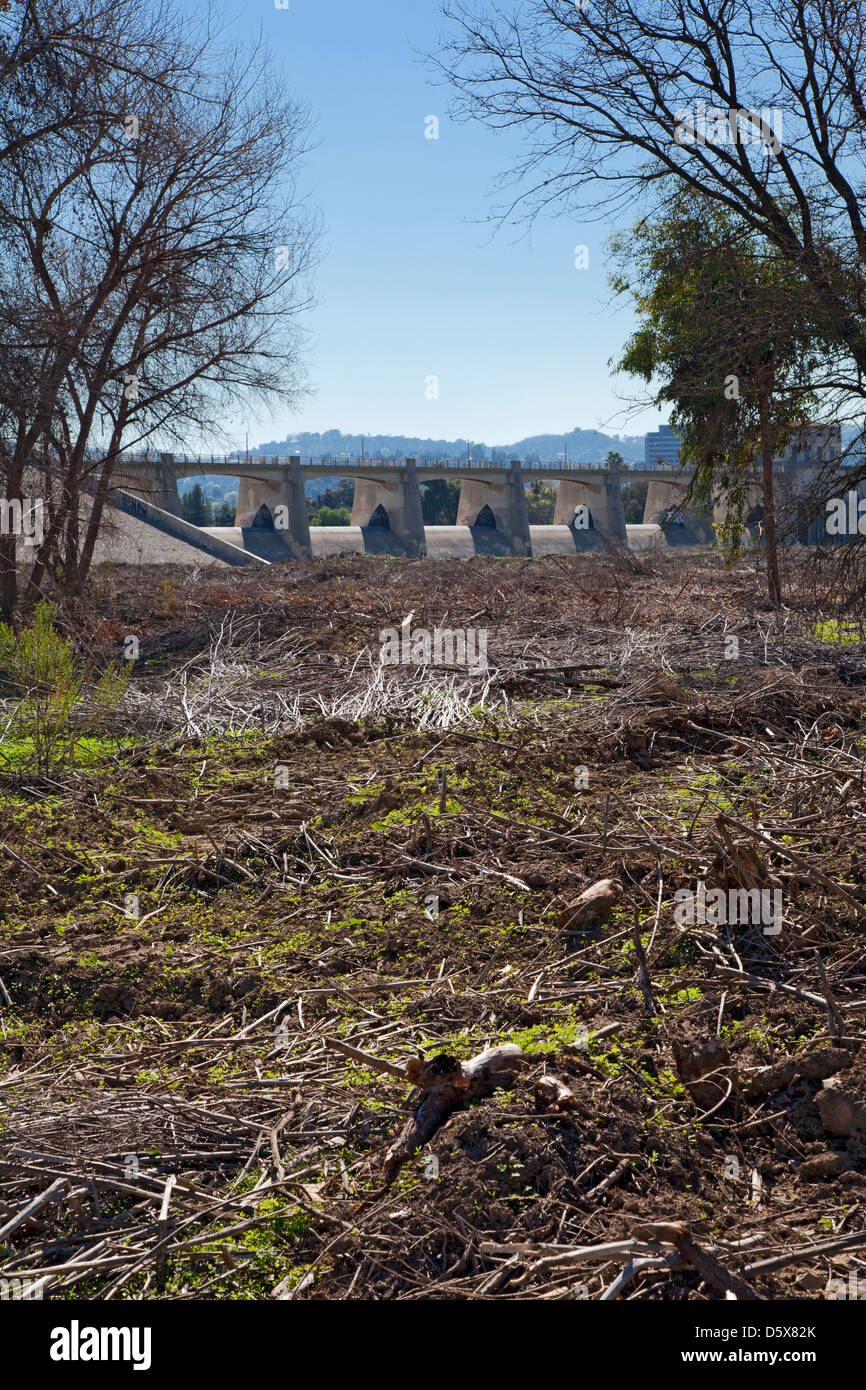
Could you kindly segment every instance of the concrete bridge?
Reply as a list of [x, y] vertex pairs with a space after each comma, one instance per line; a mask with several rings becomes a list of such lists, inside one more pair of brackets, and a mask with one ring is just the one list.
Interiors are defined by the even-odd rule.
[[[537, 549], [558, 554], [590, 549], [599, 544], [629, 545], [621, 494], [624, 484], [648, 481], [643, 526], [662, 526], [668, 544], [707, 544], [715, 539], [711, 520], [685, 508], [669, 526], [670, 514], [679, 508], [691, 482], [693, 471], [664, 465], [623, 469], [587, 463], [449, 460], [327, 459], [302, 460], [300, 456], [240, 458], [162, 454], [153, 457], [125, 455], [115, 469], [113, 483], [119, 497], [129, 495], [147, 503], [149, 519], [169, 530], [181, 513], [177, 482], [180, 477], [226, 476], [238, 479], [238, 501], [234, 528], [201, 528], [221, 543], [271, 561], [348, 548], [423, 557], [431, 541], [437, 554], [473, 553], [533, 555], [533, 531]], [[350, 528], [316, 528], [316, 545], [311, 540], [305, 493], [306, 480], [326, 476], [356, 480]], [[460, 492], [456, 527], [424, 526], [421, 499], [421, 484], [440, 478], [460, 480]], [[535, 478], [558, 484], [553, 525], [530, 527], [524, 486]], [[781, 493], [797, 494], [816, 474], [785, 455], [774, 461]], [[750, 488], [750, 505], [759, 510], [761, 487], [757, 478]], [[713, 507], [713, 521], [724, 521], [726, 506], [722, 500]]]
[[[644, 520], [679, 504], [691, 481], [691, 471], [664, 468], [623, 470], [602, 465], [557, 462], [528, 464], [517, 461], [436, 461], [365, 459], [248, 458], [242, 461], [226, 457], [160, 455], [156, 457], [125, 456], [115, 469], [114, 485], [175, 517], [181, 514], [177, 482], [180, 477], [226, 476], [239, 479], [235, 530], [275, 530], [277, 547], [298, 555], [312, 553], [305, 494], [306, 480], [327, 475], [356, 479], [351, 525], [364, 531], [368, 549], [377, 549], [375, 532], [379, 532], [383, 549], [390, 533], [408, 555], [425, 555], [427, 546], [421, 502], [421, 484], [441, 477], [460, 481], [457, 527], [471, 530], [477, 548], [492, 553], [533, 554], [524, 485], [535, 477], [558, 484], [553, 527], [570, 528], [578, 550], [603, 540], [622, 547], [628, 544], [622, 501], [623, 484], [649, 480]], [[703, 533], [694, 539], [712, 539]]]

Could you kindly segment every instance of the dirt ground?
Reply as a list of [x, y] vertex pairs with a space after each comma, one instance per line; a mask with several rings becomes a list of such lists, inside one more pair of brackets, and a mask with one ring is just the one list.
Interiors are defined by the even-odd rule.
[[[866, 823], [863, 635], [857, 623], [817, 610], [791, 568], [784, 622], [768, 609], [751, 562], [729, 571], [709, 554], [443, 563], [349, 558], [272, 572], [105, 568], [67, 620], [84, 654], [96, 662], [120, 655], [132, 635], [139, 653], [116, 730], [80, 745], [74, 761], [36, 771], [0, 741], [0, 1281], [37, 1281], [51, 1298], [719, 1300], [731, 1286], [763, 1299], [822, 1299], [839, 1281], [866, 1280], [866, 961]], [[411, 1085], [412, 1059], [468, 1059], [509, 1044], [522, 1054], [487, 1095], [463, 1091], [432, 1137], [390, 1164], [385, 1157], [429, 1091]], [[482, 670], [381, 664], [382, 632], [406, 627], [484, 630], [488, 665]], [[779, 921], [681, 921], [676, 905], [698, 889], [779, 894]], [[603, 880], [599, 909], [575, 915], [575, 900]]]

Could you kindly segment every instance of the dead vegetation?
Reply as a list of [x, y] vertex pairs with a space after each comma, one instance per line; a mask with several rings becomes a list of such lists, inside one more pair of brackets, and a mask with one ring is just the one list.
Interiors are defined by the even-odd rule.
[[[792, 601], [781, 626], [754, 601], [754, 577], [701, 556], [649, 567], [608, 561], [435, 564], [337, 562], [292, 572], [263, 588], [257, 576], [174, 578], [169, 592], [152, 576], [109, 578], [77, 628], [92, 653], [139, 634], [142, 656], [125, 709], [127, 746], [100, 763], [37, 776], [21, 764], [3, 771], [0, 849], [0, 1278], [36, 1281], [54, 1298], [777, 1299], [824, 1297], [830, 1280], [866, 1271], [862, 1202], [866, 1180], [866, 881], [862, 647], [829, 616]], [[411, 615], [413, 627], [486, 625], [490, 668], [482, 675], [375, 665], [379, 631]], [[738, 920], [677, 920], [678, 895], [700, 886], [746, 907]], [[769, 930], [754, 910], [763, 892], [782, 905]]]

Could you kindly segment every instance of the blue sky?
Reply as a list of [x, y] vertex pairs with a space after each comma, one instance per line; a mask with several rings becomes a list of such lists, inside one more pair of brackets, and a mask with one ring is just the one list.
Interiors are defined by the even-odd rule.
[[[526, 240], [521, 229], [495, 231], [487, 220], [496, 201], [493, 181], [521, 147], [518, 135], [448, 119], [449, 90], [437, 85], [420, 54], [432, 50], [447, 27], [436, 0], [289, 0], [289, 9], [275, 9], [274, 0], [253, 0], [248, 9], [229, 11], [229, 29], [244, 38], [260, 28], [291, 91], [311, 104], [316, 142], [301, 182], [325, 219], [324, 256], [316, 275], [317, 308], [307, 317], [312, 339], [308, 374], [315, 395], [295, 414], [253, 415], [231, 431], [238, 445], [248, 424], [251, 445], [306, 430], [340, 429], [507, 443], [531, 434], [582, 427], [635, 435], [658, 425], [657, 411], [626, 417], [622, 398], [638, 387], [624, 378], [610, 379], [607, 364], [633, 326], [629, 310], [610, 308], [603, 245], [611, 226], [572, 218], [545, 219]], [[589, 247], [589, 269], [574, 268], [577, 245]], [[439, 140], [424, 138], [429, 115], [439, 117]], [[425, 396], [430, 376], [438, 377], [439, 399]]]

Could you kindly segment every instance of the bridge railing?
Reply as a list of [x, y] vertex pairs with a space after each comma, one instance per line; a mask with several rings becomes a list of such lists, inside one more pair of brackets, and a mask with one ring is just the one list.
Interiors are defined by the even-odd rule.
[[[202, 456], [177, 453], [173, 457], [174, 465], [199, 467], [204, 471], [213, 466], [227, 467], [286, 468], [294, 455], [283, 458], [261, 455]], [[341, 469], [382, 468], [403, 468], [408, 460], [370, 457], [338, 458], [322, 456], [299, 459], [301, 467], [330, 468], [337, 475]], [[434, 470], [462, 471], [469, 470], [508, 471], [513, 460], [507, 459], [474, 459], [470, 460], [449, 458], [445, 459], [414, 459], [417, 471]], [[607, 463], [556, 460], [528, 462], [517, 460], [524, 471], [606, 471]], [[154, 466], [162, 462], [159, 453], [140, 453], [124, 452], [118, 459], [119, 463]], [[100, 451], [92, 451], [94, 459]], [[623, 465], [623, 471], [628, 471], [628, 465]]]
[[[173, 454], [174, 465], [200, 468], [205, 474], [209, 467], [286, 468], [295, 456], [280, 458], [268, 455], [246, 455], [210, 456], [182, 454]], [[299, 459], [301, 467], [327, 468], [337, 475], [343, 470], [358, 470], [364, 468], [403, 468], [408, 460], [370, 457], [336, 458], [322, 456]], [[512, 461], [503, 459], [448, 459], [414, 459], [417, 471], [509, 471]], [[607, 472], [607, 462], [566, 460], [528, 461], [517, 460], [524, 472]], [[679, 465], [670, 465], [662, 462], [649, 464], [638, 462], [620, 465], [621, 476], [631, 472], [675, 474], [681, 471]], [[118, 457], [117, 465], [159, 466], [162, 455], [154, 452], [125, 452]], [[97, 458], [100, 451], [88, 451], [88, 458]], [[775, 460], [776, 467], [781, 467], [781, 461]]]

